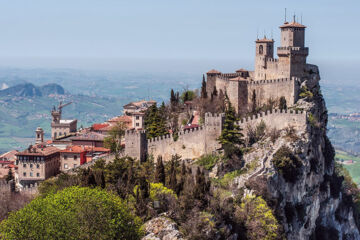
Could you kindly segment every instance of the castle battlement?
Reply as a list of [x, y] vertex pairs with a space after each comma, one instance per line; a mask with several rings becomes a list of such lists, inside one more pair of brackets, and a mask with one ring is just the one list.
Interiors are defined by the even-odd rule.
[[306, 118], [307, 117], [307, 113], [306, 111], [290, 110], [284, 109], [286, 110], [278, 109], [273, 109], [265, 112], [261, 112], [255, 115], [254, 115], [244, 118], [241, 119], [236, 123], [240, 125], [245, 123], [253, 121], [253, 120], [262, 118], [267, 116], [276, 115], [295, 115], [302, 116]]
[[248, 81], [247, 84], [252, 85], [270, 84], [282, 83], [286, 82], [295, 81], [300, 81], [300, 78], [294, 77], [290, 78], [280, 78], [276, 79], [260, 80], [252, 81]]

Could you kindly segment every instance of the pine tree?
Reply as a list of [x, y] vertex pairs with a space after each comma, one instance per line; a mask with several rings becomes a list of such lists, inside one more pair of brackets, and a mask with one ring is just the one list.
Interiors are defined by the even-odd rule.
[[279, 109], [283, 109], [281, 110], [287, 109], [287, 104], [286, 100], [284, 96], [282, 96], [281, 98], [280, 96], [279, 105]]
[[233, 152], [234, 148], [238, 148], [239, 146], [244, 144], [243, 135], [241, 132], [242, 129], [237, 125], [237, 121], [239, 121], [240, 120], [236, 117], [236, 113], [229, 100], [227, 94], [225, 97], [226, 112], [225, 110], [225, 118], [222, 132], [219, 138], [218, 137], [219, 142], [222, 146], [225, 151], [226, 156], [227, 155], [232, 154], [228, 151], [232, 150]]
[[207, 97], [206, 84], [205, 77], [203, 74], [203, 79], [201, 89], [201, 97], [202, 99], [206, 99]]
[[155, 173], [155, 182], [162, 183], [164, 186], [165, 184], [165, 177], [166, 179], [165, 173], [165, 169], [163, 163], [162, 158], [160, 155], [157, 160], [157, 163]]

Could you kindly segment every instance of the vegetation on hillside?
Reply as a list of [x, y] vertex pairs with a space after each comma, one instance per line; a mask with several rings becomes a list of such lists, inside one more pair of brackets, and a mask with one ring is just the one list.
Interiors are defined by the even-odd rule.
[[3, 221], [0, 225], [0, 236], [5, 239], [140, 239], [142, 234], [141, 229], [141, 222], [139, 218], [132, 214], [125, 201], [119, 197], [106, 191], [95, 188], [71, 187], [54, 194], [47, 195], [45, 198], [38, 197], [22, 209], [11, 214], [7, 220]]
[[302, 163], [300, 159], [296, 156], [293, 153], [287, 146], [282, 146], [274, 155], [272, 161], [274, 165], [274, 166], [284, 178], [287, 182], [291, 182], [293, 183], [297, 180], [301, 173]]

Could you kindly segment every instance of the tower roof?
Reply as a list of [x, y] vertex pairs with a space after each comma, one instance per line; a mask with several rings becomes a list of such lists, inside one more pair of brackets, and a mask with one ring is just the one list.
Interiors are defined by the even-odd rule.
[[295, 21], [291, 22], [286, 22], [281, 26], [279, 27], [282, 28], [306, 28], [306, 26], [299, 23]]
[[258, 39], [257, 38], [256, 43], [263, 43], [270, 42], [274, 42], [274, 40], [272, 39], [268, 39], [265, 37], [262, 39]]
[[209, 71], [208, 70], [207, 74], [221, 74], [221, 72], [217, 70], [213, 69]]

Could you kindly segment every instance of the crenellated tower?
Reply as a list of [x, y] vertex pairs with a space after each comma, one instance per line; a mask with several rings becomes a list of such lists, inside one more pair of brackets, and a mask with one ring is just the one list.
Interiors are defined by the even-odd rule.
[[279, 59], [279, 73], [287, 77], [295, 77], [302, 78], [304, 74], [306, 65], [306, 59], [308, 55], [308, 49], [305, 45], [305, 26], [295, 21], [295, 15], [292, 23], [286, 22], [280, 27], [281, 31], [281, 46], [277, 48], [277, 52]]
[[270, 59], [271, 61], [274, 57], [274, 40], [272, 39], [267, 39], [265, 35], [263, 39], [258, 39], [255, 41], [256, 45], [255, 66], [255, 70], [256, 76], [255, 74], [255, 79], [267, 79], [266, 69], [268, 68], [267, 64]]

